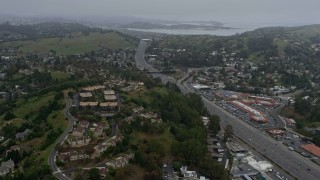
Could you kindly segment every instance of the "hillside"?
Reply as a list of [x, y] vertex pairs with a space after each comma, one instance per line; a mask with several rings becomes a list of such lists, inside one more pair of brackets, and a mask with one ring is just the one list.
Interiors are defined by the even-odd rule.
[[6, 42], [0, 45], [6, 48], [18, 48], [18, 51], [20, 51], [20, 54], [24, 54], [36, 52], [39, 53], [47, 53], [53, 49], [57, 54], [62, 55], [70, 55], [80, 53], [87, 53], [96, 50], [103, 47], [104, 48], [117, 49], [134, 48], [136, 43], [132, 40], [127, 38], [116, 32], [110, 32], [108, 33], [91, 33], [87, 36], [83, 35], [71, 38], [44, 38], [38, 39], [34, 41], [29, 40], [23, 41], [16, 41]]

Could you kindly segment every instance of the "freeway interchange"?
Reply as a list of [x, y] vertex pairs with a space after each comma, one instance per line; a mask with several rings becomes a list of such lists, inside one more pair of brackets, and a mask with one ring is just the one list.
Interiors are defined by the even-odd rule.
[[[211, 114], [215, 114], [219, 116], [221, 120], [221, 126], [225, 126], [228, 124], [232, 125], [234, 130], [235, 136], [251, 146], [255, 150], [272, 161], [273, 163], [277, 165], [293, 177], [297, 179], [309, 179], [307, 180], [319, 179], [320, 173], [320, 167], [314, 163], [310, 160], [303, 157], [298, 154], [291, 151], [285, 146], [276, 142], [273, 138], [263, 134], [257, 129], [253, 127], [236, 117], [232, 115], [217, 105], [213, 102], [202, 96], [203, 101], [208, 110]], [[158, 71], [145, 61], [144, 54], [147, 47], [147, 42], [141, 41], [137, 50], [135, 58], [137, 67], [140, 69], [143, 69], [150, 72], [156, 72]], [[155, 78], [160, 78], [163, 83], [171, 82], [175, 83], [180, 89], [183, 94], [189, 93], [194, 91], [187, 86], [183, 81], [187, 76], [177, 81], [170, 77], [166, 75], [159, 73], [155, 73], [151, 75]], [[272, 116], [276, 116], [277, 111], [284, 107], [279, 107]]]

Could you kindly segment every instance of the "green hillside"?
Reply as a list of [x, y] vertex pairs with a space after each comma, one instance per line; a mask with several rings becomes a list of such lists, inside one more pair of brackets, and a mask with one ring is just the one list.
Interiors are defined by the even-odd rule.
[[6, 47], [18, 47], [22, 54], [35, 52], [40, 53], [47, 53], [51, 50], [55, 50], [58, 55], [68, 55], [80, 53], [86, 53], [101, 48], [101, 47], [113, 49], [126, 48], [135, 48], [136, 42], [123, 36], [116, 32], [104, 33], [106, 34], [98, 33], [92, 33], [87, 36], [80, 36], [73, 38], [48, 38], [38, 39], [34, 41], [29, 40], [27, 41], [17, 41], [7, 42], [0, 45]]

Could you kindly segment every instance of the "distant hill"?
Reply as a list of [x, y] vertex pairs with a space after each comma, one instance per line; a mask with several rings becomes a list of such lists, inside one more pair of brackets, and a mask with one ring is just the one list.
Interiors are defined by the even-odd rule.
[[18, 35], [25, 36], [30, 39], [32, 38], [53, 37], [63, 37], [67, 34], [78, 33], [87, 34], [90, 32], [96, 32], [103, 31], [99, 29], [95, 29], [76, 23], [65, 23], [49, 22], [45, 22], [47, 23], [43, 23], [31, 25], [12, 25], [9, 23], [0, 24], [0, 33], [2, 32], [18, 34]]
[[222, 23], [216, 22], [190, 22], [176, 23], [170, 24], [154, 23], [138, 21], [132, 23], [120, 26], [121, 28], [125, 28], [144, 29], [216, 29], [227, 28], [222, 26]]
[[0, 45], [3, 48], [17, 48], [21, 54], [31, 53], [35, 52], [40, 53], [48, 53], [51, 49], [62, 55], [68, 55], [80, 53], [86, 53], [101, 48], [101, 47], [113, 49], [118, 49], [133, 48], [138, 44], [138, 40], [130, 36], [111, 30], [104, 30], [97, 28], [90, 28], [81, 24], [71, 23], [57, 23], [44, 23], [32, 25], [20, 25], [16, 26], [8, 24], [8, 23], [0, 25], [0, 39], [3, 38], [3, 42]]

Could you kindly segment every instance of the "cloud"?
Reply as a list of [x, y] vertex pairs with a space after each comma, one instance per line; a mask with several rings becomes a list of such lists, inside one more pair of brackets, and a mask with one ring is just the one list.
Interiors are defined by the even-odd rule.
[[318, 9], [320, 6], [320, 0], [231, 0], [0, 0], [0, 12], [5, 13], [23, 15], [59, 16], [65, 17], [68, 16], [97, 16], [101, 17], [106, 16], [137, 16], [142, 17], [170, 19], [184, 20], [188, 19], [193, 20], [198, 19], [209, 20], [232, 21], [271, 22], [295, 22], [300, 23], [304, 22], [315, 23], [319, 23], [320, 12]]

